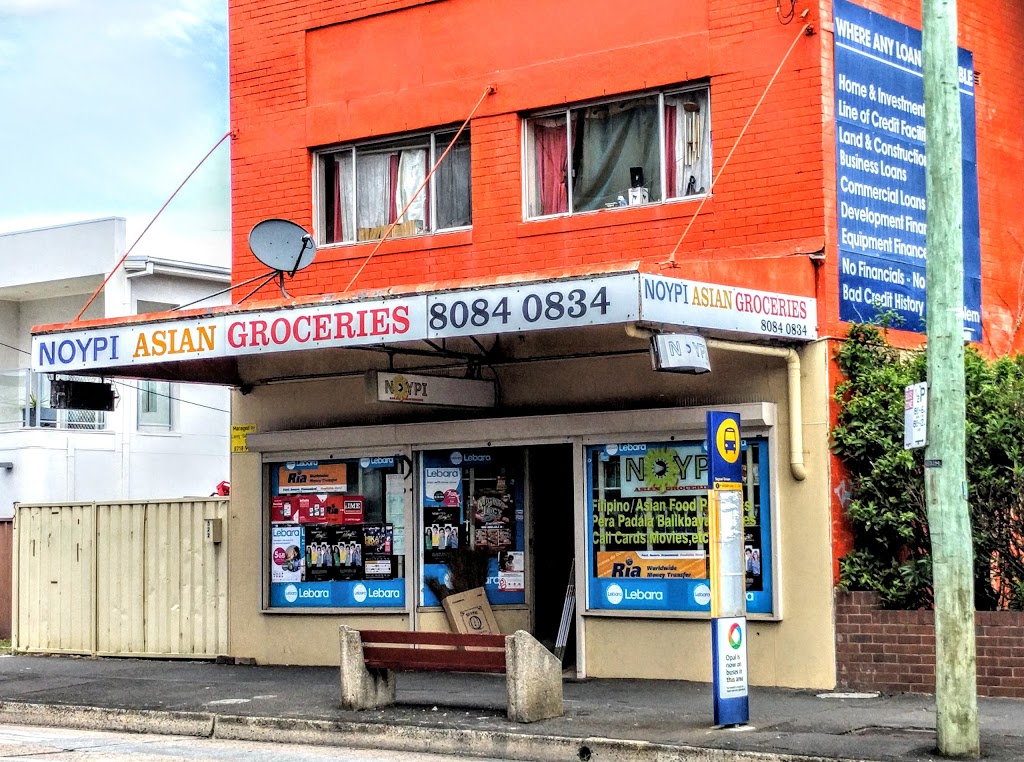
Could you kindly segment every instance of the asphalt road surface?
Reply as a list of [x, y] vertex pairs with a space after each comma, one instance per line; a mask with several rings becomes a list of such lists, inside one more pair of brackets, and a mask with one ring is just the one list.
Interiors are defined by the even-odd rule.
[[[44, 727], [0, 726], [0, 760], [44, 760], [48, 762], [98, 762], [102, 760], [141, 762], [170, 762], [178, 760], [249, 760], [273, 762], [322, 762], [326, 760], [339, 760], [343, 762], [450, 762], [464, 757], [418, 753], [375, 751], [342, 748], [220, 740], [175, 736], [105, 732]], [[499, 762], [492, 759], [477, 762]]]

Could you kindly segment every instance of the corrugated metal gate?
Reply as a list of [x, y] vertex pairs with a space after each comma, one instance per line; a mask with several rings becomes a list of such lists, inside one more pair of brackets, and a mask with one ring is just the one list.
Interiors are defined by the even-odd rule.
[[213, 657], [227, 652], [227, 531], [221, 544], [206, 538], [206, 519], [219, 519], [226, 528], [229, 500], [217, 498], [164, 501], [23, 505], [16, 506], [14, 541], [14, 610], [13, 645], [18, 651], [104, 655]]

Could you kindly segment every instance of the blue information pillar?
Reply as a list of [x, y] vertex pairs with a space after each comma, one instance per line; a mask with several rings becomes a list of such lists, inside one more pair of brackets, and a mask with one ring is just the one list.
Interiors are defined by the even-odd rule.
[[713, 681], [714, 701], [714, 723], [723, 727], [748, 723], [749, 715], [746, 648], [747, 633], [745, 604], [746, 600], [740, 419], [737, 413], [710, 411], [707, 416], [709, 509], [711, 534], [710, 543]]

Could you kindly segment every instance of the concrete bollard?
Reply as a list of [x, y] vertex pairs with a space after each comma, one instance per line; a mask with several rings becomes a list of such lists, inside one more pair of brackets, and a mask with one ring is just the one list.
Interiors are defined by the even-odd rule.
[[367, 669], [364, 660], [360, 632], [342, 624], [339, 628], [340, 648], [340, 691], [342, 708], [348, 710], [364, 710], [390, 706], [395, 703], [395, 674], [389, 670]]
[[513, 721], [527, 723], [564, 715], [562, 669], [560, 661], [539, 642], [528, 633], [521, 630], [506, 638], [506, 651], [507, 717]]

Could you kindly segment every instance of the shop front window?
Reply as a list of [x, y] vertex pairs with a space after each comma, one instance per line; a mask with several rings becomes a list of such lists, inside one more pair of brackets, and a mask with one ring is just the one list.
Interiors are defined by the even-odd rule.
[[[587, 468], [588, 520], [589, 608], [593, 610], [616, 610], [710, 612], [708, 485], [707, 476], [708, 459], [702, 442], [671, 442], [596, 445], [586, 448]], [[746, 606], [749, 613], [773, 614], [772, 585], [772, 555], [768, 449], [766, 438], [747, 438], [742, 444], [746, 588]]]
[[[491, 605], [525, 604], [525, 526], [524, 517], [523, 450], [518, 448], [489, 448], [477, 450], [446, 450], [424, 452], [422, 458], [422, 490], [423, 606], [436, 606], [440, 604], [431, 586], [441, 584], [456, 592], [482, 580]], [[462, 579], [479, 568], [478, 579]]]
[[270, 607], [405, 608], [405, 498], [404, 477], [394, 456], [321, 461], [316, 460], [269, 463], [270, 504]]

